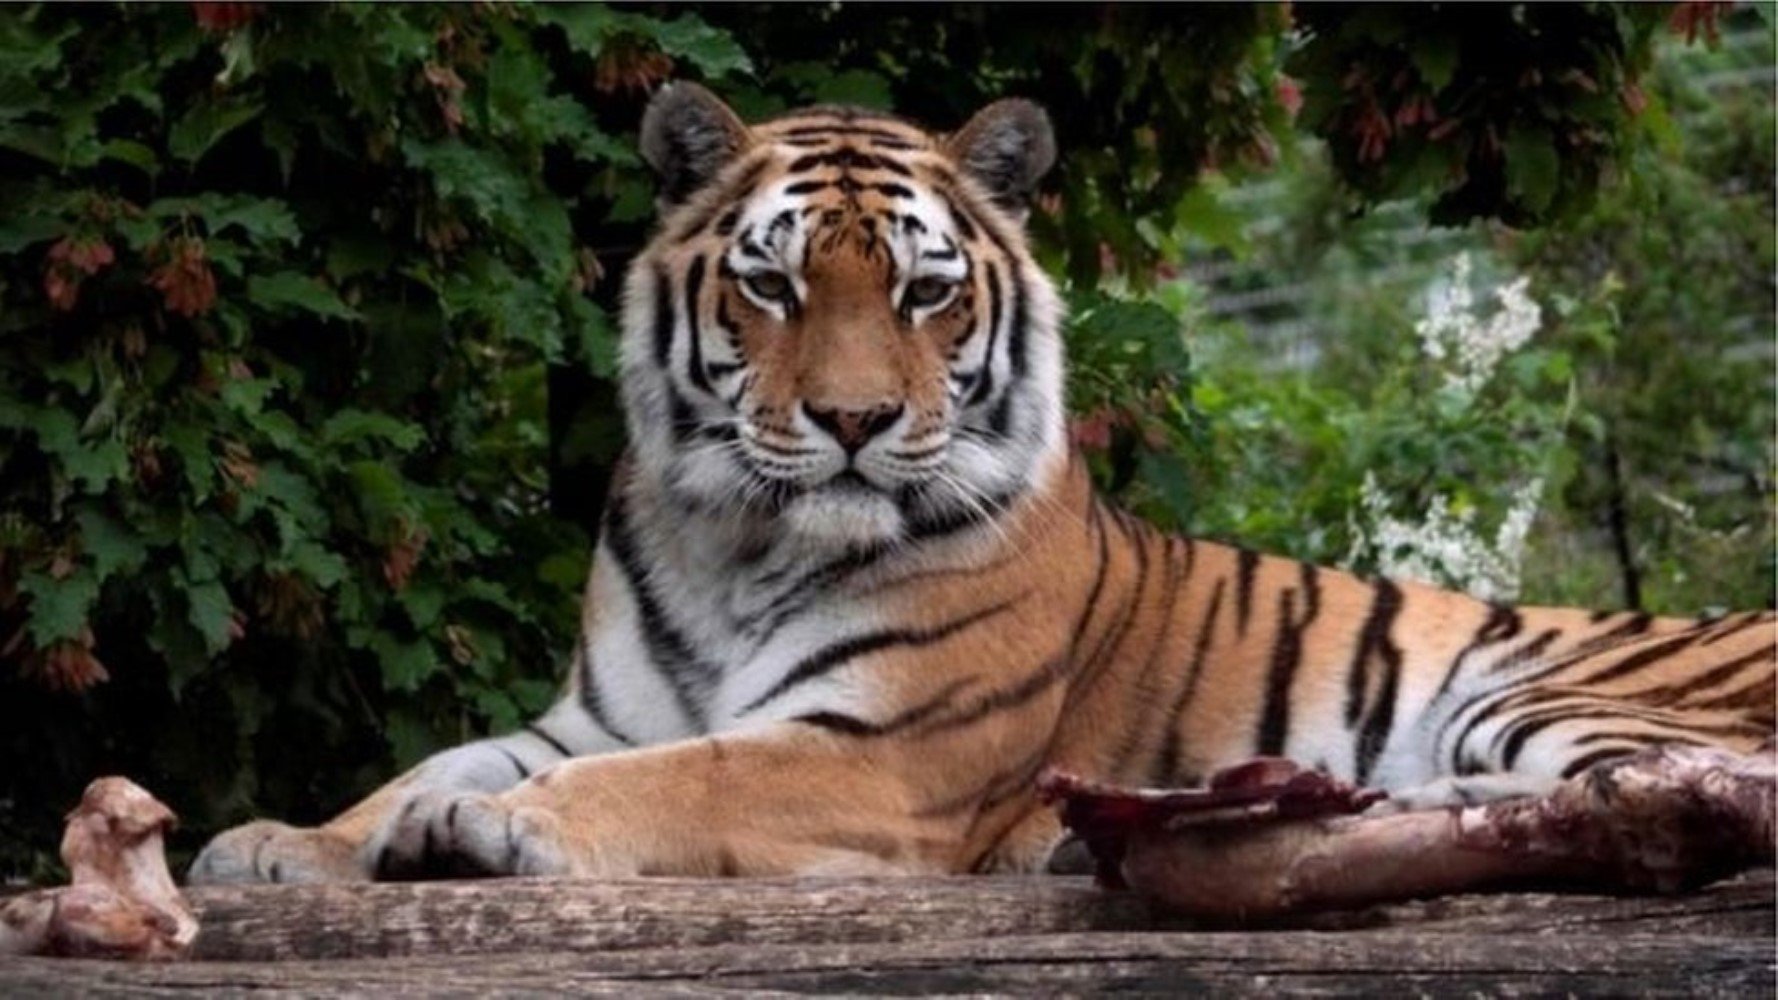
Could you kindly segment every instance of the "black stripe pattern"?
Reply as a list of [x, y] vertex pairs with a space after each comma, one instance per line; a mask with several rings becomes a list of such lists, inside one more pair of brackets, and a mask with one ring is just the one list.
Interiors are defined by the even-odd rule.
[[740, 714], [752, 713], [804, 684], [830, 673], [861, 657], [892, 648], [908, 649], [929, 646], [943, 641], [971, 626], [1005, 613], [1020, 600], [1017, 598], [987, 607], [928, 629], [889, 628], [855, 635], [827, 645], [801, 659], [775, 684], [744, 707]]

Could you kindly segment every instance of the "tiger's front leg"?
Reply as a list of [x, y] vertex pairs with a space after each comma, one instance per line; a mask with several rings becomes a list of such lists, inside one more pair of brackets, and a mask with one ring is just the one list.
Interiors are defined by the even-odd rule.
[[324, 825], [302, 828], [270, 820], [257, 820], [220, 833], [203, 848], [185, 876], [189, 885], [270, 882], [339, 882], [436, 874], [416, 865], [400, 836], [412, 827], [416, 817], [428, 817], [463, 794], [501, 791], [576, 755], [607, 751], [619, 745], [587, 724], [570, 697], [533, 725], [508, 735], [481, 740], [437, 753]]
[[389, 841], [404, 863], [454, 874], [603, 876], [670, 875], [706, 876], [815, 874], [836, 875], [936, 873], [956, 870], [963, 861], [965, 831], [955, 818], [923, 817], [902, 763], [807, 724], [782, 723], [759, 730], [571, 761], [501, 793], [460, 795], [409, 816]]

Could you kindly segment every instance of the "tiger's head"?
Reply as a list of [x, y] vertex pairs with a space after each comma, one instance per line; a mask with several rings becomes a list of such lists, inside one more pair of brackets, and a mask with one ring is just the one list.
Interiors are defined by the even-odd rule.
[[1046, 114], [1032, 103], [1009, 99], [988, 106], [955, 133], [935, 134], [890, 115], [821, 106], [749, 126], [704, 88], [681, 82], [658, 94], [643, 116], [641, 150], [662, 181], [658, 232], [633, 265], [625, 288], [621, 377], [636, 462], [674, 497], [700, 511], [762, 525], [812, 546], [855, 549], [895, 546], [950, 532], [993, 517], [1034, 487], [1048, 459], [1064, 451], [1062, 364], [1056, 290], [1030, 256], [1023, 225], [1032, 189], [1054, 161], [1054, 138]]

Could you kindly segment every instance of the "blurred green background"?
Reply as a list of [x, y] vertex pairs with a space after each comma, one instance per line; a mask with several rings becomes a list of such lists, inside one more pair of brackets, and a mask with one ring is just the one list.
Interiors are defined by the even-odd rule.
[[653, 191], [631, 141], [646, 96], [666, 78], [702, 79], [751, 117], [822, 99], [896, 110], [943, 129], [999, 95], [1031, 95], [1052, 109], [1063, 154], [1031, 221], [1041, 258], [1069, 296], [1075, 433], [1105, 488], [1159, 523], [1312, 560], [1423, 577], [1502, 600], [1635, 607], [1680, 614], [1773, 603], [1774, 122], [1771, 5], [1446, 5], [914, 7], [880, 5], [294, 6], [201, 3], [0, 9], [0, 837], [0, 881], [53, 878], [61, 817], [91, 776], [124, 772], [158, 793], [185, 818], [175, 855], [250, 814], [316, 821], [435, 748], [514, 725], [549, 702], [572, 634], [592, 529], [623, 430], [614, 402], [612, 309], [622, 267], [646, 235]]

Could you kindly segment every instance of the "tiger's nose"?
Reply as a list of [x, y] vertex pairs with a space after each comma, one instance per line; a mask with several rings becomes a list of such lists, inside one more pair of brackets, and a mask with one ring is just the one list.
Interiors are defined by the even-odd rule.
[[857, 452], [872, 439], [893, 425], [905, 411], [903, 403], [885, 404], [866, 409], [847, 409], [816, 406], [804, 402], [801, 407], [809, 420], [832, 436], [849, 454]]

